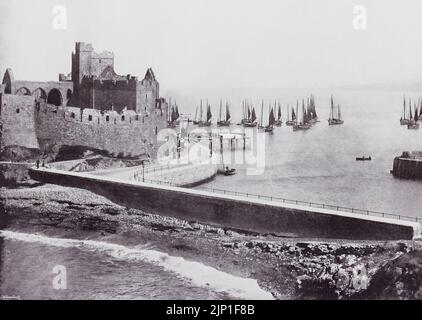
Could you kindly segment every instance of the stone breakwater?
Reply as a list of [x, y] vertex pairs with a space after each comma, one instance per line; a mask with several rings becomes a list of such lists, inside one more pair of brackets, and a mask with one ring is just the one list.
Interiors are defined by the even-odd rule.
[[[387, 283], [377, 280], [383, 274], [392, 268], [398, 260], [421, 251], [422, 244], [417, 241], [355, 241], [335, 240], [313, 241], [296, 238], [283, 238], [267, 234], [248, 233], [226, 228], [221, 228], [191, 221], [156, 215], [144, 211], [126, 208], [115, 204], [105, 198], [85, 190], [49, 185], [40, 186], [34, 185], [30, 188], [7, 189], [0, 187], [0, 221], [3, 229], [31, 231], [37, 225], [39, 230], [66, 230], [71, 236], [73, 230], [86, 232], [86, 237], [114, 243], [129, 243], [133, 245], [145, 243], [173, 256], [180, 256], [186, 259], [200, 262], [237, 276], [257, 279], [260, 287], [272, 293], [274, 297], [282, 299], [349, 299], [357, 297], [372, 298], [386, 297], [415, 299], [419, 296], [410, 293], [410, 285], [415, 277], [421, 278], [420, 268], [422, 261], [417, 260], [411, 270], [405, 269], [405, 264], [401, 262], [401, 276], [394, 268], [394, 274], [388, 277]], [[356, 273], [360, 269], [368, 278], [368, 283], [356, 284]], [[391, 288], [398, 286], [400, 296], [395, 295], [396, 290], [389, 295], [382, 290], [386, 287]]]
[[402, 156], [395, 157], [393, 163], [393, 170], [390, 171], [395, 177], [403, 179], [418, 179], [418, 180], [422, 179], [422, 152], [403, 152]]

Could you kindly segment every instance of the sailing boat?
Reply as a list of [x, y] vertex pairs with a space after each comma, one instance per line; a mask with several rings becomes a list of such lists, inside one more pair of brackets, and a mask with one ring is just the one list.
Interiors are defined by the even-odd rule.
[[202, 98], [200, 101], [199, 113], [199, 117], [197, 117], [198, 115], [197, 116], [198, 107], [196, 110], [195, 114], [195, 118], [193, 122], [194, 125], [199, 125], [202, 121], [202, 115], [203, 111], [202, 104]]
[[314, 96], [312, 94], [308, 100], [307, 113], [309, 122], [312, 124], [318, 122], [318, 117], [316, 111]]
[[250, 111], [251, 113], [249, 106], [247, 104], [246, 100], [243, 100], [242, 103], [243, 117], [239, 125], [244, 125], [245, 123], [249, 121], [250, 117]]
[[290, 118], [289, 111], [290, 107], [291, 106], [287, 105], [287, 110], [286, 114], [287, 112], [287, 116], [286, 125], [289, 126], [293, 126], [295, 122], [295, 113], [293, 108], [292, 107], [292, 112], [291, 116], [292, 114], [291, 120]]
[[255, 109], [256, 108], [252, 107], [252, 111], [251, 112], [248, 106], [248, 118], [246, 118], [243, 124], [244, 127], [256, 127], [257, 125], [256, 118], [257, 120]]
[[202, 127], [207, 126], [211, 126], [212, 122], [211, 123], [212, 115], [210, 105], [208, 104], [208, 100], [207, 102], [207, 108], [206, 121], [202, 121], [202, 111], [201, 114], [201, 121], [199, 122], [199, 126]]
[[[302, 120], [299, 122], [296, 121], [294, 125], [293, 126], [293, 131], [302, 130], [307, 130], [311, 128], [311, 125], [308, 120], [308, 116], [305, 108], [305, 104], [303, 98], [302, 100]], [[297, 103], [297, 111], [298, 109], [298, 101]]]
[[217, 126], [230, 126], [230, 122], [231, 116], [229, 110], [229, 106], [227, 102], [226, 103], [226, 113], [225, 120], [223, 120], [221, 119], [222, 111], [222, 101], [220, 101], [219, 121], [217, 122]]
[[273, 108], [269, 107], [270, 108], [269, 115], [269, 119], [268, 124], [265, 128], [265, 132], [269, 132], [272, 133], [273, 131], [273, 127], [276, 121], [274, 114], [274, 112]]
[[[400, 119], [400, 125], [409, 125], [410, 123], [410, 119], [407, 119], [406, 116], [406, 102], [405, 97], [404, 95], [403, 104], [403, 113], [401, 118]], [[410, 106], [409, 107], [410, 109]]]
[[274, 125], [279, 126], [283, 125], [282, 124], [282, 120], [281, 107], [279, 101], [278, 104], [278, 108], [277, 119], [275, 121]]
[[337, 117], [335, 117], [334, 112], [334, 107], [333, 96], [331, 96], [331, 101], [330, 116], [328, 120], [329, 125], [342, 125], [344, 122], [341, 117], [340, 106], [338, 103], [337, 108]]
[[410, 121], [408, 125], [408, 129], [419, 129], [420, 124], [418, 122], [418, 110], [416, 105], [414, 102], [414, 116], [412, 119], [411, 103], [410, 106]]

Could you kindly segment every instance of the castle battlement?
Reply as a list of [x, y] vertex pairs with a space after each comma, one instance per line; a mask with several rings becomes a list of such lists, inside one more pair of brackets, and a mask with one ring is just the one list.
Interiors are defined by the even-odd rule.
[[93, 125], [113, 125], [138, 126], [140, 125], [145, 126], [148, 118], [148, 114], [144, 114], [136, 113], [135, 111], [126, 109], [119, 112], [111, 110], [107, 111], [103, 111], [96, 109], [84, 109], [76, 107], [69, 107], [57, 106], [43, 103], [36, 106], [36, 115], [39, 119], [41, 117], [48, 121], [54, 121], [58, 118], [73, 122], [83, 123]]

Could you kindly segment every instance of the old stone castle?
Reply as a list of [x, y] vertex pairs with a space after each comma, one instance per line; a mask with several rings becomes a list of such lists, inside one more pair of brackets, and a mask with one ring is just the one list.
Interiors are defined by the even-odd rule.
[[168, 106], [164, 98], [159, 97], [159, 86], [152, 69], [148, 69], [144, 77], [140, 82], [136, 77], [129, 75], [123, 76], [116, 73], [114, 69], [114, 54], [110, 52], [96, 53], [91, 44], [77, 42], [72, 57], [72, 70], [69, 76], [59, 74], [59, 81], [41, 82], [15, 80], [11, 69], [6, 70], [0, 89], [0, 148], [11, 146], [20, 146], [34, 149], [47, 150], [53, 146], [67, 145], [88, 147], [128, 156], [135, 156], [145, 154], [154, 154], [157, 148], [157, 133], [167, 126]]

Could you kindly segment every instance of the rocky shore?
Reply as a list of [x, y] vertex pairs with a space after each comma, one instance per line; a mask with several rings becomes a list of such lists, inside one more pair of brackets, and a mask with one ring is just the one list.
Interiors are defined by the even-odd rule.
[[13, 188], [0, 188], [0, 227], [4, 229], [19, 230], [31, 230], [34, 226], [46, 232], [53, 230], [79, 231], [84, 232], [84, 237], [128, 245], [147, 244], [171, 255], [197, 261], [235, 275], [257, 279], [260, 286], [269, 291], [278, 299], [350, 299], [363, 298], [420, 299], [422, 290], [421, 251], [422, 244], [417, 241], [388, 242], [340, 241], [327, 240], [317, 241], [309, 239], [283, 238], [272, 235], [254, 234], [200, 224], [194, 221], [187, 221], [155, 215], [145, 212], [119, 206], [102, 197], [84, 190], [51, 185], [42, 185], [31, 181], [24, 186]]

